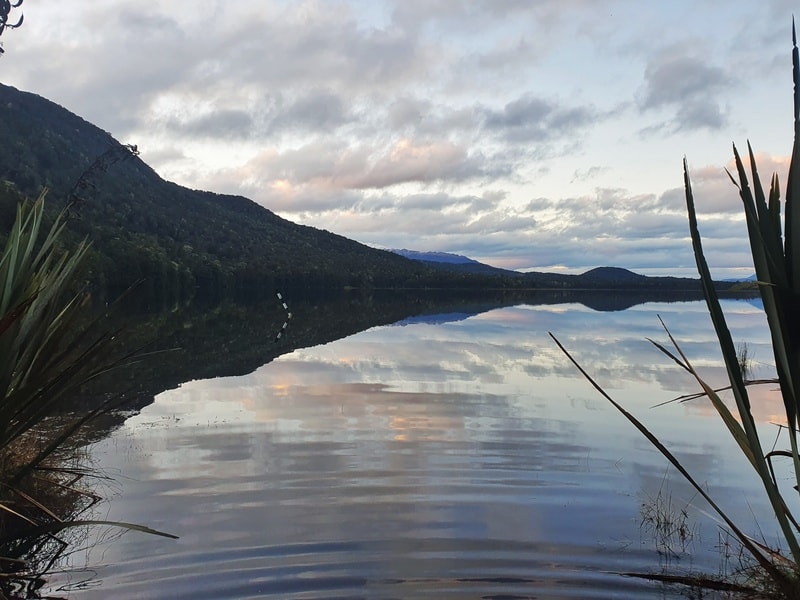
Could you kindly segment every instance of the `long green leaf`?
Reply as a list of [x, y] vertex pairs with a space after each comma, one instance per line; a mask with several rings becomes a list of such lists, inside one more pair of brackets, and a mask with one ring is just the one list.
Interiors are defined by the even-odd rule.
[[[752, 463], [761, 480], [782, 532], [795, 562], [800, 563], [800, 545], [784, 512], [785, 504], [777, 487], [773, 484], [757, 430], [750, 408], [750, 403], [738, 363], [735, 347], [722, 310], [705, 257], [698, 227], [693, 196], [686, 159], [684, 159], [684, 172], [685, 192], [690, 231], [697, 267], [699, 272], [708, 309], [720, 347], [733, 394], [742, 424], [753, 459]], [[742, 190], [746, 185], [746, 175], [742, 182]], [[699, 383], [701, 378], [696, 377]]]
[[751, 249], [771, 336], [784, 403], [790, 425], [796, 420], [795, 380], [792, 376], [791, 339], [790, 326], [787, 322], [793, 312], [791, 305], [787, 303], [786, 295], [790, 282], [786, 272], [787, 265], [782, 254], [779, 235], [774, 228], [774, 222], [766, 205], [758, 178], [753, 152], [748, 143], [756, 195], [755, 199], [750, 191], [744, 166], [734, 144], [734, 156], [740, 180], [739, 190], [744, 206]]
[[631, 413], [614, 400], [584, 369], [552, 333], [548, 332], [556, 344], [572, 363], [597, 391], [613, 405], [615, 409], [619, 412], [641, 432], [648, 440], [679, 472], [709, 504], [712, 508], [722, 519], [743, 545], [759, 563], [776, 581], [785, 582], [785, 575], [763, 555], [748, 536], [743, 532], [711, 497], [708, 493], [692, 476], [664, 444], [653, 434]]
[[[789, 283], [786, 277], [786, 267], [782, 247], [780, 227], [775, 228], [759, 176], [754, 154], [749, 141], [747, 145], [752, 177], [752, 187], [754, 194], [743, 198], [749, 230], [752, 218], [753, 230], [749, 232], [751, 250], [754, 254], [757, 250], [764, 253], [769, 271], [769, 283], [783, 287], [787, 287]], [[733, 146], [738, 171], [743, 174], [743, 166], [735, 145]]]
[[[794, 139], [785, 204], [785, 248], [788, 276], [791, 285], [783, 293], [787, 336], [785, 353], [788, 365], [783, 373], [782, 384], [785, 401], [790, 404], [787, 408], [787, 413], [796, 483], [800, 490], [800, 449], [797, 437], [800, 426], [800, 313], [797, 308], [800, 304], [800, 57], [798, 50], [794, 18], [792, 28], [793, 47], [792, 54], [793, 76]], [[787, 391], [790, 398], [786, 399]]]

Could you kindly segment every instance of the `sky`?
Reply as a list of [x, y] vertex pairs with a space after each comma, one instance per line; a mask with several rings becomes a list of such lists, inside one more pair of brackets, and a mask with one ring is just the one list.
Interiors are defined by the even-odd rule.
[[105, 130], [122, 143], [137, 144], [141, 157], [164, 178], [192, 188], [246, 196], [288, 220], [331, 231], [374, 247], [458, 253], [502, 268], [575, 273], [599, 266], [621, 266], [643, 274], [695, 276], [683, 194], [682, 160], [688, 160], [705, 248], [715, 278], [752, 274], [739, 195], [724, 171], [732, 168], [732, 141], [743, 151], [751, 140], [765, 185], [774, 171], [785, 185], [792, 140], [791, 24], [793, 3], [788, 0], [315, 0], [166, 0], [144, 3], [139, 0], [23, 0], [24, 25], [3, 33], [0, 82], [50, 99]]

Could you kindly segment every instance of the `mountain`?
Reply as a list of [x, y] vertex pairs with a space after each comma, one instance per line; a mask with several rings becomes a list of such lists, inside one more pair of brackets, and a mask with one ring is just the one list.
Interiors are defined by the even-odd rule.
[[520, 272], [494, 267], [459, 254], [440, 252], [426, 252], [403, 249], [391, 251], [407, 258], [425, 263], [430, 267], [452, 273], [472, 274], [496, 277], [511, 280], [521, 279], [523, 276]]
[[428, 262], [452, 264], [482, 264], [466, 256], [445, 252], [428, 252], [403, 249], [392, 249], [391, 251], [407, 258], [424, 262]]
[[648, 279], [645, 275], [638, 274], [623, 268], [615, 267], [597, 267], [577, 276], [583, 282], [588, 282], [597, 284], [606, 283], [615, 283], [619, 284], [630, 283], [636, 283], [644, 281]]
[[602, 288], [697, 289], [698, 282], [691, 280], [621, 276], [623, 270], [580, 276], [518, 272], [495, 268], [464, 257], [447, 256], [440, 253], [418, 253], [413, 260], [396, 252], [371, 248], [331, 232], [293, 223], [244, 197], [190, 189], [167, 181], [108, 133], [45, 98], [0, 84], [0, 242], [10, 229], [18, 202], [24, 197], [36, 197], [43, 188], [48, 187], [48, 212], [52, 216], [71, 203], [66, 245], [87, 237], [93, 242], [87, 262], [86, 280], [99, 297], [113, 295], [142, 280], [141, 293], [168, 303], [185, 297], [275, 293], [275, 289], [302, 288], [360, 288], [539, 289]]
[[755, 273], [745, 278], [731, 278], [723, 280], [723, 281], [728, 282], [757, 282], [758, 280], [757, 276]]
[[[573, 289], [677, 289], [700, 290], [698, 281], [686, 278], [664, 277], [648, 277], [623, 268], [603, 266], [595, 268], [578, 275], [570, 275], [535, 272], [520, 272], [495, 267], [482, 263], [461, 255], [442, 252], [424, 252], [404, 249], [392, 251], [412, 259], [423, 262], [434, 268], [451, 273], [468, 273], [492, 276], [515, 282], [517, 286], [536, 288]], [[728, 287], [721, 283], [722, 288]]]

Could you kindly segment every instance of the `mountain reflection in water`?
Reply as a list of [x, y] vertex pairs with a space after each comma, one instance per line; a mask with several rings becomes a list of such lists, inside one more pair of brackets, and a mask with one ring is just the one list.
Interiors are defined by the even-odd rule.
[[[643, 419], [748, 530], [755, 532], [754, 515], [771, 525], [756, 482], [720, 423], [701, 402], [650, 408], [653, 404], [695, 390], [693, 383], [643, 338], [664, 339], [657, 313], [712, 382], [722, 381], [721, 365], [703, 303], [647, 303], [622, 311], [599, 313], [582, 304], [515, 304], [482, 312], [449, 309], [452, 319], [397, 317], [401, 324], [376, 326], [337, 341], [276, 355], [250, 371], [233, 376], [191, 380], [165, 392], [91, 450], [98, 467], [117, 479], [121, 493], [104, 508], [102, 517], [144, 523], [182, 536], [175, 542], [134, 534], [91, 548], [85, 557], [74, 556], [76, 570], [53, 576], [52, 587], [70, 590], [70, 598], [603, 598], [680, 598], [680, 591], [616, 574], [631, 571], [658, 571], [664, 561], [640, 526], [640, 506], [666, 485], [677, 506], [699, 501], [666, 462], [581, 379], [545, 334], [553, 330], [615, 397]], [[671, 558], [670, 568], [718, 571], [717, 525], [699, 508], [688, 508], [697, 531], [693, 546]], [[735, 340], [746, 341], [757, 360], [771, 360], [762, 312], [745, 302], [726, 301]], [[763, 417], [768, 431], [769, 402], [780, 401], [764, 392]], [[757, 366], [763, 376], [771, 375], [769, 366]], [[349, 317], [328, 312], [330, 321]], [[299, 309], [289, 330], [303, 318]]]

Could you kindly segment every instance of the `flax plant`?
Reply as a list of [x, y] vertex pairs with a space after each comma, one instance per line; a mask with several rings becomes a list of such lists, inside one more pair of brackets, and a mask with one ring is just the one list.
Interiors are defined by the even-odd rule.
[[[139, 351], [113, 358], [114, 338], [121, 332], [105, 329], [102, 315], [94, 320], [85, 319], [86, 296], [80, 288], [79, 269], [89, 246], [85, 239], [70, 252], [61, 247], [67, 216], [82, 200], [79, 193], [93, 187], [92, 177], [117, 161], [138, 153], [133, 145], [108, 150], [81, 176], [62, 210], [45, 234], [45, 189], [36, 201], [18, 204], [16, 217], [0, 257], [0, 599], [10, 589], [15, 598], [19, 582], [27, 580], [28, 597], [38, 597], [39, 575], [29, 570], [48, 552], [40, 549], [54, 545], [63, 549], [67, 544], [57, 536], [65, 529], [97, 525], [107, 525], [173, 538], [177, 537], [138, 524], [80, 519], [81, 508], [76, 498], [93, 496], [75, 485], [87, 473], [59, 465], [55, 454], [88, 421], [113, 407], [110, 402], [79, 415], [70, 415], [65, 402], [74, 397], [83, 384], [103, 373], [143, 355]], [[22, 15], [15, 24], [8, 22], [9, 12], [23, 3], [4, 0], [0, 1], [0, 32], [22, 25]], [[51, 565], [60, 556], [61, 551], [44, 559]], [[39, 498], [28, 493], [37, 489]], [[64, 493], [72, 498], [64, 502]]]
[[[71, 252], [58, 247], [66, 222], [61, 214], [43, 236], [45, 191], [34, 203], [21, 203], [0, 260], [0, 452], [10, 448], [61, 407], [61, 402], [87, 381], [108, 369], [113, 364], [103, 362], [116, 332], [99, 330], [89, 324], [79, 325], [85, 308], [83, 292], [76, 287], [79, 266], [89, 246], [84, 240]], [[37, 465], [58, 445], [51, 442], [25, 461], [24, 465], [2, 465], [5, 478], [17, 479], [28, 470]], [[55, 435], [52, 441], [58, 441], [63, 437]]]
[[[685, 195], [693, 249], [707, 305], [724, 361], [731, 391], [736, 405], [736, 415], [728, 408], [714, 389], [700, 377], [667, 330], [674, 351], [649, 340], [695, 378], [702, 389], [702, 395], [709, 399], [739, 447], [758, 475], [772, 508], [786, 548], [785, 556], [757, 542], [743, 532], [680, 463], [674, 455], [635, 417], [610, 397], [583, 369], [554, 336], [549, 334], [581, 372], [687, 479], [708, 502], [757, 562], [772, 588], [783, 598], [800, 598], [800, 525], [791, 507], [797, 507], [800, 487], [800, 445], [798, 441], [798, 394], [800, 390], [800, 61], [793, 22], [794, 142], [781, 223], [781, 196], [777, 174], [771, 178], [769, 193], [765, 194], [757, 169], [754, 154], [748, 142], [751, 186], [745, 164], [734, 144], [735, 174], [728, 173], [742, 200], [747, 225], [749, 242], [772, 341], [779, 387], [785, 410], [788, 449], [764, 452], [746, 387], [754, 382], [747, 381], [722, 310], [703, 250], [687, 163], [684, 158]], [[791, 461], [792, 483], [779, 485], [772, 464], [777, 460]]]
[[[131, 523], [81, 520], [75, 516], [65, 518], [58, 497], [68, 490], [75, 498], [84, 493], [73, 484], [80, 478], [59, 465], [55, 453], [63, 448], [66, 441], [91, 419], [112, 406], [108, 403], [82, 414], [72, 414], [67, 404], [83, 384], [104, 372], [131, 361], [138, 353], [114, 357], [114, 340], [120, 331], [103, 328], [103, 315], [93, 320], [85, 318], [86, 298], [79, 282], [79, 268], [88, 248], [86, 240], [70, 251], [61, 248], [66, 209], [45, 229], [44, 191], [36, 201], [19, 204], [16, 217], [0, 259], [0, 564], [16, 560], [19, 550], [41, 544], [35, 540], [60, 540], [55, 536], [64, 529], [89, 525], [110, 525], [170, 537], [174, 536]], [[0, 568], [0, 589], [5, 581]]]

